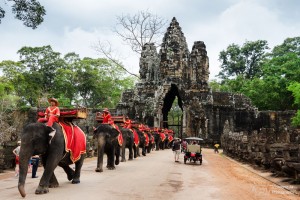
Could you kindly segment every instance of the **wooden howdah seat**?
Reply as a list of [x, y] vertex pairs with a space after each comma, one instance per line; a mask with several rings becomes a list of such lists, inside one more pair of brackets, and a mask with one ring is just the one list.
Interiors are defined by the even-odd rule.
[[[125, 116], [123, 115], [121, 116], [112, 116], [112, 121], [113, 119], [114, 123], [124, 123], [125, 119]], [[101, 112], [97, 112], [96, 115], [96, 120], [98, 123], [102, 123], [103, 121], [102, 113]]]
[[[69, 119], [86, 119], [88, 114], [88, 110], [85, 108], [63, 108], [61, 109], [60, 110], [60, 119], [68, 118]], [[47, 109], [42, 109], [38, 111], [38, 118], [44, 118], [45, 116], [45, 110]]]

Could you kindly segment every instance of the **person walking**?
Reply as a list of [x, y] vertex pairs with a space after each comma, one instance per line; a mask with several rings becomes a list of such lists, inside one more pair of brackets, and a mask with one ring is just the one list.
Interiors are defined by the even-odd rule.
[[175, 162], [179, 162], [179, 156], [181, 152], [180, 149], [181, 148], [180, 141], [179, 139], [175, 139], [174, 143], [173, 144], [172, 149], [174, 153]]
[[20, 149], [21, 141], [18, 141], [17, 144], [18, 145], [13, 151], [14, 156], [15, 154], [15, 162], [16, 166], [15, 167], [15, 176], [18, 177], [19, 175], [19, 157]]
[[38, 178], [38, 176], [36, 174], [39, 164], [39, 161], [40, 159], [38, 155], [35, 155], [31, 157], [32, 171], [32, 178]]

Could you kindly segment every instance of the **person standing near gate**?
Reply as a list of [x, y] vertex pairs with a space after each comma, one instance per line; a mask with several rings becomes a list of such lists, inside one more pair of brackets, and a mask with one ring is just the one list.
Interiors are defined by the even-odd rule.
[[179, 162], [179, 156], [181, 152], [180, 149], [181, 144], [180, 146], [180, 140], [178, 139], [176, 139], [173, 144], [172, 149], [174, 153], [175, 162]]

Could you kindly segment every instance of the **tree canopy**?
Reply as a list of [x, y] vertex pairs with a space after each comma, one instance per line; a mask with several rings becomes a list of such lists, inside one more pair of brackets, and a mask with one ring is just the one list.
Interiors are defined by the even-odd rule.
[[7, 0], [8, 2], [12, 2], [12, 4], [11, 5], [7, 5], [6, 3], [5, 7], [0, 7], [0, 22], [1, 24], [1, 20], [5, 17], [5, 10], [6, 8], [11, 6], [12, 9], [12, 13], [14, 14], [16, 19], [23, 21], [23, 24], [28, 27], [31, 27], [32, 29], [36, 29], [38, 25], [39, 25], [43, 22], [44, 18], [43, 18], [46, 14], [46, 12], [44, 8], [38, 1], [34, 0]]
[[101, 107], [113, 107], [118, 103], [122, 91], [133, 87], [135, 79], [125, 76], [123, 70], [117, 65], [106, 59], [100, 58], [99, 59], [85, 58], [81, 59], [76, 53], [69, 53], [63, 56], [58, 52], [54, 51], [50, 46], [44, 46], [40, 47], [22, 47], [18, 52], [21, 60], [17, 62], [11, 61], [4, 61], [0, 62], [0, 69], [2, 69], [3, 75], [1, 78], [0, 95], [5, 93], [14, 95], [19, 98], [18, 105], [23, 106], [27, 105], [32, 106], [40, 106], [40, 99], [46, 99], [50, 97], [60, 98], [65, 102], [71, 103], [82, 106], [94, 108]]
[[213, 81], [211, 85], [214, 90], [242, 93], [249, 97], [252, 100], [253, 104], [259, 108], [259, 110], [294, 110], [298, 108], [294, 103], [294, 97], [292, 91], [287, 88], [294, 82], [299, 83], [300, 81], [300, 37], [299, 37], [285, 39], [283, 43], [274, 47], [270, 52], [267, 52], [267, 41], [262, 41], [246, 42], [241, 48], [237, 45], [233, 44], [228, 46], [227, 49], [220, 53], [220, 58], [222, 70], [219, 75], [221, 79], [220, 83]]

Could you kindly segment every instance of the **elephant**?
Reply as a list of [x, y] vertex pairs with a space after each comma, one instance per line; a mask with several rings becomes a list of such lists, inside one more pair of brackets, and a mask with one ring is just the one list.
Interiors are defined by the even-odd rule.
[[162, 145], [162, 141], [159, 133], [158, 132], [154, 132], [153, 134], [156, 148], [156, 151], [160, 151], [158, 150], [160, 149]]
[[137, 158], [135, 157], [140, 156], [139, 149], [140, 148], [142, 148], [142, 155], [145, 156], [146, 156], [146, 145], [145, 147], [146, 140], [143, 132], [136, 128], [132, 128], [138, 133], [139, 140], [139, 144], [138, 146], [134, 145], [134, 157]]
[[125, 162], [126, 161], [125, 154], [125, 149], [128, 148], [129, 150], [129, 159], [127, 160], [133, 160], [133, 149], [134, 143], [133, 136], [134, 138], [132, 131], [126, 128], [120, 128], [120, 129], [122, 133], [123, 139], [123, 143], [121, 147], [121, 162]]
[[105, 152], [107, 155], [107, 166], [106, 166], [109, 170], [113, 170], [115, 169], [115, 165], [119, 165], [120, 147], [118, 142], [118, 138], [119, 132], [109, 124], [100, 124], [94, 131], [94, 138], [97, 140], [98, 144], [98, 153], [97, 168], [94, 170], [97, 172], [103, 172], [103, 157]]
[[154, 138], [150, 132], [146, 132], [147, 136], [148, 134], [149, 139], [149, 143], [147, 147], [146, 148], [147, 153], [151, 153], [151, 151], [154, 147], [155, 144], [154, 141], [155, 143]]
[[19, 175], [18, 188], [20, 193], [22, 197], [25, 197], [26, 195], [24, 187], [28, 170], [28, 164], [31, 156], [36, 155], [40, 155], [42, 159], [42, 163], [44, 167], [44, 171], [38, 186], [35, 192], [36, 194], [40, 194], [49, 193], [49, 188], [54, 188], [59, 186], [59, 184], [54, 173], [55, 168], [59, 166], [63, 168], [67, 175], [68, 180], [72, 181], [73, 185], [74, 184], [80, 183], [80, 176], [81, 168], [83, 164], [85, 156], [81, 155], [80, 159], [75, 162], [75, 171], [68, 166], [73, 163], [70, 158], [70, 153], [65, 151], [65, 142], [64, 135], [62, 129], [60, 125], [56, 123], [53, 124], [53, 128], [57, 130], [53, 137], [48, 136], [51, 131], [52, 133], [52, 128], [47, 126], [42, 123], [31, 123], [26, 126], [22, 132], [21, 137], [21, 145], [19, 157], [20, 159], [20, 171]]

